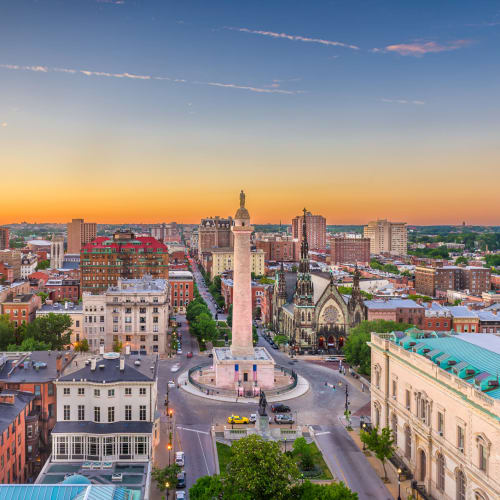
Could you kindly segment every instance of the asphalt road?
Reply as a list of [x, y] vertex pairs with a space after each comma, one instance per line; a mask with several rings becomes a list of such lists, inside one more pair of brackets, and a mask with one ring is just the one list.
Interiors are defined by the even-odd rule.
[[[277, 364], [291, 367], [310, 382], [310, 389], [307, 393], [286, 403], [291, 408], [297, 423], [303, 425], [312, 425], [317, 434], [317, 439], [328, 463], [337, 477], [347, 483], [351, 489], [358, 492], [360, 500], [367, 499], [387, 500], [391, 496], [363, 455], [352, 441], [339, 420], [345, 410], [345, 387], [348, 386], [350, 407], [353, 414], [369, 402], [369, 394], [361, 392], [351, 382], [351, 377], [342, 375], [330, 366], [300, 360], [292, 365], [287, 354], [270, 348], [269, 344], [259, 335], [259, 345], [266, 346]], [[215, 458], [209, 433], [211, 425], [223, 424], [230, 414], [248, 415], [257, 412], [257, 403], [231, 403], [214, 401], [191, 395], [177, 388], [169, 389], [169, 407], [174, 410], [174, 421], [170, 424], [167, 417], [162, 417], [162, 438], [158, 455], [168, 460], [165, 450], [169, 439], [169, 424], [173, 431], [174, 451], [181, 450], [185, 452], [185, 464], [187, 489], [201, 476], [215, 473]], [[206, 354], [198, 352], [196, 341], [190, 337], [185, 316], [177, 315], [181, 325], [183, 355], [160, 361], [158, 387], [158, 407], [165, 414], [164, 400], [169, 379], [176, 380], [179, 373], [208, 359]], [[180, 370], [175, 374], [169, 370], [175, 362], [180, 362]], [[186, 356], [189, 350], [195, 354], [190, 360]], [[198, 287], [203, 295], [203, 285]], [[331, 389], [330, 385], [336, 385], [336, 390]]]

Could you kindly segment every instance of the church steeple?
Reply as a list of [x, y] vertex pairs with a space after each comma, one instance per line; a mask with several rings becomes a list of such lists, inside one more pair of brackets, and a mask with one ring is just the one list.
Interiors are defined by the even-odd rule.
[[310, 268], [309, 267], [308, 244], [307, 237], [307, 233], [306, 216], [307, 212], [305, 208], [303, 210], [304, 213], [302, 225], [302, 232], [301, 251], [299, 267], [299, 273], [309, 273]]
[[286, 280], [284, 268], [283, 263], [283, 261], [281, 261], [280, 268], [278, 274], [278, 296], [281, 298], [286, 299]]

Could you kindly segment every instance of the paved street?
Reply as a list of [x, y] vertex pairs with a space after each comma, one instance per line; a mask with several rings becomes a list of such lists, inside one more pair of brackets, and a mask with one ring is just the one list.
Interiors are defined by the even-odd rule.
[[[300, 425], [312, 425], [325, 458], [336, 476], [347, 483], [353, 490], [358, 492], [361, 500], [366, 498], [384, 500], [390, 499], [390, 494], [370, 466], [364, 455], [358, 450], [339, 421], [339, 417], [343, 415], [345, 400], [345, 386], [348, 385], [351, 412], [355, 413], [369, 402], [369, 394], [361, 392], [350, 376], [341, 376], [335, 366], [300, 360], [291, 366], [289, 356], [283, 352], [271, 349], [259, 333], [259, 345], [266, 346], [278, 365], [292, 367], [301, 375], [308, 379], [312, 388], [304, 395], [287, 402]], [[211, 425], [223, 424], [230, 413], [248, 415], [257, 411], [257, 404], [250, 403], [242, 404], [214, 401], [191, 395], [175, 387], [169, 390], [169, 408], [173, 408], [175, 415], [174, 450], [183, 450], [186, 455], [187, 484], [188, 488], [201, 476], [215, 473], [215, 458], [209, 433]], [[165, 413], [164, 401], [169, 379], [177, 380], [177, 375], [189, 368], [207, 360], [207, 355], [198, 352], [195, 340], [190, 337], [185, 316], [178, 315], [177, 319], [181, 322], [182, 343], [183, 355], [160, 361], [158, 389], [158, 405], [163, 414]], [[167, 417], [163, 417], [162, 437], [158, 456], [162, 465], [168, 464], [168, 456], [165, 450], [169, 439]], [[169, 370], [176, 361], [182, 365], [177, 373], [173, 373]], [[190, 349], [195, 355], [190, 359], [186, 358], [186, 354]], [[330, 385], [336, 385], [336, 390], [331, 389]]]

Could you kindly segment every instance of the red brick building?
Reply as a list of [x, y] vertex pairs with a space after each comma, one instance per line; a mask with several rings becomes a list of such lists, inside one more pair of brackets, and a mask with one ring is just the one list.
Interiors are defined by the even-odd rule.
[[330, 241], [330, 256], [332, 265], [336, 265], [346, 263], [356, 263], [366, 265], [370, 262], [370, 238], [332, 238]]
[[380, 300], [368, 300], [364, 302], [367, 309], [367, 320], [369, 321], [381, 319], [395, 322], [412, 324], [422, 329], [424, 328], [425, 311], [424, 307], [411, 300], [405, 299], [384, 299]]
[[425, 315], [423, 328], [424, 330], [439, 331], [449, 331], [452, 329], [453, 319], [451, 314], [447, 308], [442, 306], [438, 302], [433, 302], [430, 306], [425, 309]]
[[285, 262], [291, 262], [298, 261], [298, 243], [290, 237], [282, 236], [270, 236], [257, 240], [255, 244], [257, 249], [262, 249], [264, 252], [266, 261]]
[[10, 264], [3, 262], [0, 261], [0, 283], [3, 283], [7, 282], [11, 283], [14, 282], [14, 270]]
[[[314, 250], [322, 252], [326, 250], [326, 219], [320, 215], [313, 215], [309, 212], [306, 212], [306, 223], [307, 239], [309, 246], [309, 250]], [[293, 238], [299, 241], [302, 241], [302, 228], [304, 217], [304, 215], [295, 217], [292, 221], [292, 234]]]
[[9, 249], [9, 228], [5, 227], [0, 227], [0, 250]]
[[170, 296], [170, 304], [174, 313], [179, 312], [184, 313], [188, 304], [194, 299], [194, 284], [193, 275], [190, 271], [178, 270], [172, 270], [169, 272]]
[[56, 302], [66, 300], [74, 302], [78, 302], [80, 295], [80, 281], [76, 279], [63, 278], [61, 279], [49, 279], [45, 285], [45, 290], [49, 295], [49, 299]]
[[36, 415], [29, 420], [33, 427], [27, 436], [28, 440], [37, 441], [38, 451], [33, 448], [32, 469], [36, 474], [40, 470], [51, 451], [50, 441], [50, 434], [56, 423], [56, 391], [53, 382], [75, 358], [75, 354], [69, 351], [61, 352], [34, 351], [29, 354], [23, 354], [16, 357], [7, 359], [0, 368], [0, 395], [5, 391], [20, 391], [33, 395], [32, 410]]
[[[33, 459], [33, 447], [29, 448], [26, 442], [27, 430], [27, 423], [32, 415], [34, 407], [34, 394], [11, 390], [0, 392], [0, 484], [24, 483], [33, 476], [27, 463], [27, 458]], [[34, 432], [32, 423], [30, 421], [31, 432], [30, 442], [32, 441]]]
[[26, 323], [32, 322], [36, 316], [36, 311], [41, 305], [41, 298], [35, 294], [29, 293], [27, 294], [11, 295], [3, 302], [0, 305], [2, 313], [8, 315], [11, 322], [13, 322], [16, 327]]
[[81, 282], [80, 286], [81, 292], [100, 293], [117, 284], [119, 278], [140, 278], [148, 273], [154, 278], [168, 279], [168, 266], [169, 258], [167, 246], [151, 237], [136, 237], [131, 231], [117, 231], [112, 238], [104, 237], [98, 237], [82, 247], [80, 257]]

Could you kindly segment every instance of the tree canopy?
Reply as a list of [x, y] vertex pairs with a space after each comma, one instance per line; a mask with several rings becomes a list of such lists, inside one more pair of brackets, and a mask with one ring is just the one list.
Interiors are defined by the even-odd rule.
[[343, 348], [346, 360], [351, 365], [358, 366], [360, 374], [369, 375], [371, 366], [371, 355], [370, 348], [367, 344], [370, 340], [371, 336], [371, 332], [383, 333], [400, 330], [401, 331], [413, 327], [413, 325], [391, 321], [381, 320], [363, 321], [358, 325], [351, 329]]

